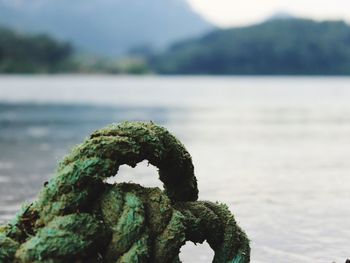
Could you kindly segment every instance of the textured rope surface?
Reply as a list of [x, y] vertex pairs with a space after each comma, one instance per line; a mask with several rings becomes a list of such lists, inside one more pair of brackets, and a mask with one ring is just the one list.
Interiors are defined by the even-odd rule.
[[[214, 203], [196, 201], [198, 196], [197, 184], [191, 157], [182, 144], [166, 130], [152, 123], [126, 122], [118, 125], [112, 125], [93, 134], [82, 144], [78, 146], [60, 163], [55, 177], [46, 183], [35, 202], [24, 207], [20, 213], [7, 225], [0, 227], [0, 262], [159, 262], [180, 262], [178, 255], [186, 241], [201, 243], [206, 240], [215, 252], [214, 262], [229, 262], [242, 263], [249, 262], [249, 240], [238, 226], [226, 206]], [[164, 192], [157, 188], [145, 188], [139, 185], [122, 183], [112, 185], [105, 183], [105, 179], [116, 174], [120, 165], [126, 164], [133, 167], [144, 159], [159, 169], [159, 177], [164, 185]]]

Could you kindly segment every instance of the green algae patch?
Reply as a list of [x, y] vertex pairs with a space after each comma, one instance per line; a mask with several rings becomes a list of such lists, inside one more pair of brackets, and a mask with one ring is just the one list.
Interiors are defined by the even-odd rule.
[[[181, 247], [188, 241], [199, 243], [207, 241], [216, 254], [212, 262], [224, 262], [245, 263], [250, 261], [249, 241], [226, 206], [216, 203], [197, 201], [198, 195], [197, 183], [191, 157], [183, 145], [165, 129], [152, 123], [136, 122], [126, 122], [119, 124], [114, 124], [95, 132], [83, 143], [74, 148], [59, 165], [55, 176], [44, 186], [35, 202], [24, 206], [14, 219], [4, 226], [0, 226], [0, 262], [14, 262], [18, 263], [45, 262], [61, 263], [66, 262], [156, 262], [180, 262], [179, 255]], [[159, 169], [159, 179], [164, 183], [164, 192], [157, 188], [145, 188], [136, 184], [124, 183], [111, 185], [105, 182], [107, 178], [117, 174], [119, 167], [124, 164], [134, 167], [144, 159]]]

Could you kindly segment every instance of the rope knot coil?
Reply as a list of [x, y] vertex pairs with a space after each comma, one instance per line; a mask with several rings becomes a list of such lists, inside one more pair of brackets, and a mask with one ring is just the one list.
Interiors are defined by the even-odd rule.
[[[171, 263], [180, 262], [179, 255], [181, 247], [188, 241], [199, 243], [207, 241], [215, 253], [213, 262], [245, 263], [250, 261], [250, 252], [249, 241], [246, 235], [237, 224], [233, 216], [225, 205], [204, 201], [197, 201], [198, 195], [197, 183], [191, 157], [183, 145], [165, 129], [152, 123], [138, 122], [124, 122], [111, 125], [94, 133], [83, 143], [74, 148], [59, 165], [55, 175], [41, 190], [37, 200], [23, 208], [12, 221], [0, 228], [0, 262], [28, 263], [33, 262], [81, 262], [134, 263], [138, 262]], [[146, 188], [132, 183], [106, 184], [106, 179], [117, 174], [119, 167], [124, 164], [134, 167], [144, 159], [159, 169], [159, 179], [164, 183], [164, 192], [157, 188]]]

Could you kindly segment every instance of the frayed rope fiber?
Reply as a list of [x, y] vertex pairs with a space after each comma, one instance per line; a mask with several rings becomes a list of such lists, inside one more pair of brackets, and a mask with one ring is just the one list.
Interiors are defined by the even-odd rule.
[[[233, 216], [225, 205], [204, 201], [197, 201], [198, 195], [197, 183], [191, 157], [183, 145], [165, 129], [150, 122], [125, 122], [109, 126], [94, 133], [83, 143], [75, 148], [59, 165], [55, 177], [45, 184], [36, 201], [23, 207], [16, 217], [6, 225], [0, 227], [0, 263], [14, 262], [18, 263], [41, 262], [53, 263], [80, 262], [170, 263], [180, 262], [179, 257], [180, 249], [188, 240], [198, 244], [207, 241], [215, 253], [213, 262], [245, 263], [250, 261], [250, 252], [249, 241], [246, 235], [237, 224]], [[144, 159], [159, 169], [159, 177], [164, 185], [164, 192], [157, 188], [146, 188], [139, 185], [129, 183], [111, 184], [105, 183], [106, 179], [117, 174], [119, 167], [124, 164], [134, 167]]]

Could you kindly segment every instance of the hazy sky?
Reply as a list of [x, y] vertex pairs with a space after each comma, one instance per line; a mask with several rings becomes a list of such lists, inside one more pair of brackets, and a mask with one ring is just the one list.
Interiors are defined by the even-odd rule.
[[221, 26], [244, 25], [254, 23], [263, 20], [277, 12], [286, 12], [297, 16], [306, 17], [310, 17], [316, 19], [345, 19], [350, 22], [350, 0], [187, 0], [197, 12], [201, 13], [204, 16], [210, 21]]

